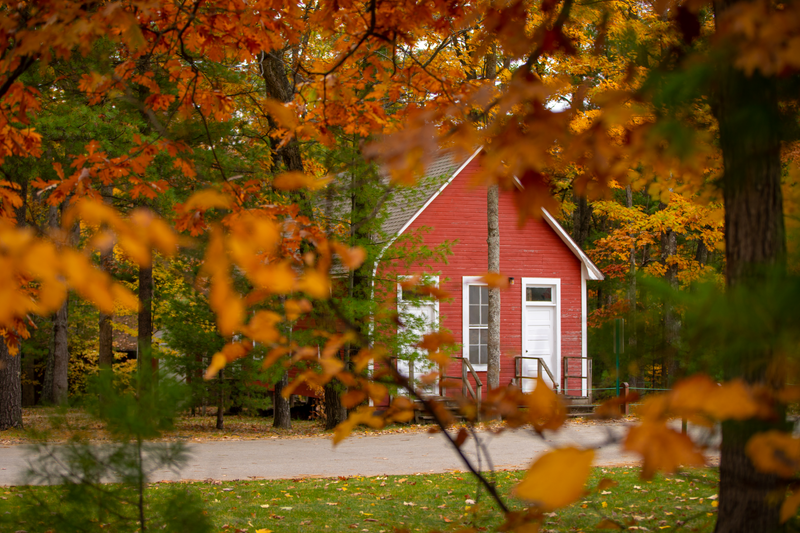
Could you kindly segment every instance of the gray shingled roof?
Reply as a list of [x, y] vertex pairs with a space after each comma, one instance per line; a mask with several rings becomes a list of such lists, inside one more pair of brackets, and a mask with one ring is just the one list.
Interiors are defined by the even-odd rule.
[[457, 160], [454, 152], [441, 152], [427, 168], [424, 176], [420, 178], [414, 187], [397, 189], [391, 200], [387, 201], [386, 209], [389, 215], [382, 225], [383, 232], [390, 238], [397, 235], [403, 227], [425, 204], [452, 176], [459, 167], [468, 159], [469, 155], [459, 155]]

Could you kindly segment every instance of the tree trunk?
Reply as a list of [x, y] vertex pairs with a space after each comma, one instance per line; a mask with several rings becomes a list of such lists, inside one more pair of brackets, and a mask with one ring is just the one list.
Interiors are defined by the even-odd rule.
[[[100, 369], [104, 368], [111, 369], [113, 365], [113, 335], [112, 322], [113, 314], [107, 314], [99, 312], [99, 333], [98, 362]], [[107, 249], [102, 251], [100, 255], [100, 268], [111, 276], [113, 265], [113, 246]], [[113, 186], [103, 186], [102, 193], [104, 203], [111, 205], [111, 197], [113, 193]]]
[[224, 430], [224, 369], [220, 369], [218, 376], [218, 390], [216, 422], [216, 429], [220, 430]]
[[[758, 298], [758, 288], [770, 277], [779, 277], [785, 272], [786, 248], [781, 186], [780, 125], [776, 81], [756, 73], [749, 77], [730, 66], [722, 66], [718, 83], [718, 100], [714, 108], [719, 127], [724, 169], [722, 187], [725, 210], [726, 276], [729, 287], [746, 287]], [[756, 432], [770, 428], [785, 429], [785, 414], [769, 424], [723, 423], [718, 517], [715, 532], [720, 533], [748, 532], [755, 533], [779, 530], [779, 510], [782, 498], [774, 496], [782, 493], [778, 478], [757, 472], [745, 453], [746, 442]], [[767, 382], [766, 370], [773, 354], [755, 350], [744, 360], [726, 366], [726, 377], [742, 376], [751, 383]], [[715, 19], [719, 20], [726, 10], [742, 2], [738, 0], [716, 0], [715, 5]]]
[[591, 225], [592, 208], [585, 196], [579, 196], [573, 193], [573, 200], [576, 206], [573, 212], [573, 230], [572, 235], [573, 239], [579, 247], [584, 248], [585, 244], [588, 239]]
[[[665, 347], [663, 367], [666, 371], [666, 380], [664, 384], [668, 387], [672, 386], [678, 374], [678, 346], [680, 331], [680, 319], [670, 298], [664, 301], [664, 339]], [[677, 278], [678, 268], [677, 264], [672, 263], [670, 259], [677, 255], [677, 236], [671, 228], [661, 233], [661, 260], [666, 268], [664, 280], [674, 291], [679, 287]]]
[[46, 357], [45, 369], [41, 395], [40, 396], [40, 403], [49, 404], [55, 403], [53, 395], [54, 368], [55, 362], [55, 349], [54, 314], [51, 324], [51, 332], [48, 350]]
[[22, 395], [21, 390], [21, 355], [11, 356], [4, 340], [0, 337], [0, 431], [12, 428], [23, 428], [21, 404]]
[[22, 392], [22, 407], [29, 407], [34, 406], [36, 402], [35, 385], [35, 354], [31, 353], [24, 354], [20, 353], [20, 357], [22, 358], [23, 373]]
[[138, 367], [140, 371], [144, 371], [146, 367], [150, 367], [154, 373], [157, 369], [157, 362], [152, 356], [152, 311], [153, 281], [152, 264], [146, 267], [142, 266], [139, 267], [138, 296], [140, 308], [138, 313], [137, 326]]
[[334, 429], [338, 424], [344, 421], [347, 417], [346, 409], [342, 405], [340, 399], [340, 394], [335, 383], [331, 381], [324, 386], [324, 406], [326, 419], [325, 424], [325, 429], [328, 430]]
[[288, 385], [288, 372], [284, 372], [279, 381], [275, 383], [273, 403], [273, 412], [274, 414], [273, 427], [287, 429], [291, 428], [290, 404], [288, 399], [284, 398], [281, 393], [284, 387]]
[[[637, 339], [636, 330], [637, 326], [636, 322], [637, 318], [637, 276], [636, 253], [635, 240], [631, 245], [629, 252], [629, 269], [627, 293], [628, 307], [628, 345], [635, 348], [637, 343]], [[626, 205], [629, 209], [633, 207], [632, 187], [629, 184], [626, 188]], [[630, 235], [632, 239], [636, 236]]]
[[53, 335], [54, 343], [52, 393], [53, 403], [62, 404], [66, 402], [68, 398], [68, 370], [69, 360], [68, 337], [68, 309], [69, 297], [67, 297], [62, 306], [56, 313], [53, 319]]
[[[489, 390], [495, 389], [500, 386], [500, 352], [501, 296], [499, 288], [490, 288], [488, 292], [488, 339], [487, 350], [488, 354], [487, 369], [487, 385]], [[499, 216], [499, 189], [497, 185], [490, 186], [487, 193], [488, 247], [488, 272], [499, 273], [500, 269], [500, 239]]]

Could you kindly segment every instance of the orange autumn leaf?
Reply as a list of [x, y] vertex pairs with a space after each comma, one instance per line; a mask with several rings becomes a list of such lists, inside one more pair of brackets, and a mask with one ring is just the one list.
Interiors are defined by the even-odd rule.
[[182, 207], [185, 212], [196, 210], [206, 210], [214, 208], [223, 209], [229, 209], [234, 205], [232, 199], [227, 195], [212, 189], [206, 189], [192, 194], [187, 201]]
[[489, 288], [504, 290], [509, 288], [509, 280], [508, 276], [499, 273], [493, 272], [489, 272], [480, 277], [481, 281], [485, 282]]
[[326, 178], [324, 179], [319, 179], [309, 174], [297, 171], [282, 173], [276, 177], [273, 182], [273, 187], [280, 190], [293, 190], [302, 189], [316, 190], [325, 186], [330, 180]]
[[349, 435], [357, 425], [362, 424], [368, 425], [374, 429], [380, 429], [384, 427], [385, 423], [384, 419], [379, 416], [374, 416], [374, 407], [368, 406], [361, 406], [350, 414], [347, 420], [337, 425], [334, 431], [333, 443], [336, 445], [349, 436]]
[[750, 388], [742, 379], [736, 379], [724, 383], [712, 390], [706, 399], [704, 410], [710, 416], [720, 421], [727, 420], [744, 420], [756, 416], [760, 411], [758, 403], [754, 397]]
[[640, 454], [643, 459], [642, 478], [650, 480], [657, 471], [672, 473], [680, 466], [703, 466], [705, 462], [703, 455], [698, 451], [690, 438], [667, 427], [665, 421], [653, 421], [645, 420], [640, 425], [631, 428], [623, 443], [625, 449]]
[[448, 332], [432, 332], [424, 335], [421, 341], [416, 345], [419, 347], [426, 350], [431, 353], [439, 351], [442, 346], [452, 346], [455, 342], [453, 335]]
[[563, 402], [553, 390], [549, 388], [542, 378], [537, 376], [533, 391], [523, 394], [522, 402], [528, 407], [527, 416], [528, 422], [532, 424], [537, 431], [541, 431], [545, 429], [557, 430], [562, 426], [566, 419], [567, 413], [566, 408]]
[[586, 492], [584, 487], [590, 473], [594, 454], [593, 450], [584, 450], [572, 447], [568, 447], [547, 452], [536, 460], [529, 469], [522, 480], [513, 491], [515, 496], [532, 503], [545, 510], [549, 511], [566, 506], [580, 498]]
[[333, 242], [332, 245], [335, 251], [340, 258], [344, 266], [350, 270], [354, 270], [360, 267], [365, 260], [367, 255], [365, 249], [359, 246], [350, 248], [337, 242]]
[[785, 523], [791, 518], [796, 515], [798, 507], [800, 506], [800, 490], [794, 490], [782, 503], [780, 511], [780, 523]]
[[328, 277], [324, 274], [312, 269], [307, 269], [298, 284], [298, 288], [314, 298], [321, 299], [327, 299], [330, 295], [330, 283]]
[[745, 449], [746, 453], [757, 469], [763, 472], [776, 474], [785, 478], [791, 478], [800, 467], [800, 440], [787, 433], [775, 430], [770, 430], [753, 436], [748, 442]]

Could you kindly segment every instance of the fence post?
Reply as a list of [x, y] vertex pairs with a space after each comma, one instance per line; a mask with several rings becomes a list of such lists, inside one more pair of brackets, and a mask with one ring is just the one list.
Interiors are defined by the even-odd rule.
[[[629, 392], [629, 384], [626, 382], [622, 382], [622, 391], [621, 393], [624, 399], [627, 397]], [[621, 414], [628, 416], [629, 414], [629, 405], [626, 400], [621, 406]]]

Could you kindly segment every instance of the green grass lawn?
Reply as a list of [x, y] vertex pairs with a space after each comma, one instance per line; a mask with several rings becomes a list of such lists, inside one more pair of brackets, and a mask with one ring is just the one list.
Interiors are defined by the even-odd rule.
[[[262, 480], [223, 482], [163, 483], [151, 485], [148, 495], [153, 501], [166, 497], [171, 491], [188, 489], [199, 495], [217, 531], [255, 533], [259, 530], [278, 532], [345, 531], [388, 533], [396, 530], [421, 531], [456, 531], [471, 526], [480, 531], [494, 531], [502, 522], [502, 517], [484, 492], [476, 495], [476, 481], [467, 473], [423, 475], [338, 478], [308, 478], [292, 480]], [[571, 506], [547, 515], [542, 531], [594, 531], [604, 518], [632, 530], [651, 531], [672, 530], [682, 527], [682, 531], [711, 531], [715, 520], [718, 474], [714, 469], [689, 470], [677, 475], [659, 476], [652, 481], [643, 481], [638, 476], [638, 468], [594, 468], [585, 497]], [[44, 532], [48, 530], [47, 513], [37, 513], [35, 519], [22, 523], [8, 522], [24, 505], [38, 497], [53, 504], [59, 496], [59, 489], [45, 488], [12, 487], [0, 489], [0, 531]], [[515, 471], [495, 473], [501, 494], [507, 495], [524, 473]], [[599, 492], [595, 489], [602, 478], [609, 478], [619, 484]], [[514, 510], [523, 508], [521, 502], [509, 499]]]

